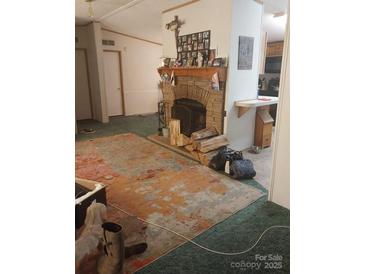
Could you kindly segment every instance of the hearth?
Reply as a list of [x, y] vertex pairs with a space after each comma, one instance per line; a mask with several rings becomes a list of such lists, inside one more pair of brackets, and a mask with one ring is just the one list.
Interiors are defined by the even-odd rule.
[[206, 107], [201, 103], [195, 100], [186, 98], [182, 98], [180, 99], [176, 99], [172, 108], [172, 118], [180, 120], [180, 129], [183, 134], [189, 137], [194, 132], [206, 128]]

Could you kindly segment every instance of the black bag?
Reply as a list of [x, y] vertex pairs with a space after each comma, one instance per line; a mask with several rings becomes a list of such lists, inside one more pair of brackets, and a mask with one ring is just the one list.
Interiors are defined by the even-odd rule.
[[230, 173], [234, 179], [249, 179], [253, 178], [256, 174], [252, 161], [247, 159], [241, 159], [239, 160], [235, 160], [231, 163], [230, 168]]
[[224, 147], [220, 149], [220, 150], [211, 160], [209, 163], [209, 167], [215, 170], [224, 170], [226, 161], [228, 161], [231, 163], [235, 160], [243, 160], [242, 152], [238, 151], [235, 151], [229, 148], [225, 147]]

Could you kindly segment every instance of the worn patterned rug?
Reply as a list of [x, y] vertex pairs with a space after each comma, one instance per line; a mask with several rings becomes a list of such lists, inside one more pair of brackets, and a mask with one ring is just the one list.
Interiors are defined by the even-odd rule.
[[[126, 211], [136, 216], [171, 229], [189, 238], [193, 238], [260, 198], [264, 193], [255, 188], [218, 173], [196, 162], [134, 134], [129, 133], [114, 136], [98, 138], [86, 141], [76, 142], [76, 177], [102, 182], [107, 185], [107, 199], [109, 204], [114, 204]], [[149, 248], [142, 254], [134, 256], [126, 260], [123, 273], [133, 273], [143, 267], [187, 241], [171, 233], [148, 224], [141, 233]], [[110, 209], [108, 214], [113, 221], [125, 220], [126, 216], [117, 210]]]

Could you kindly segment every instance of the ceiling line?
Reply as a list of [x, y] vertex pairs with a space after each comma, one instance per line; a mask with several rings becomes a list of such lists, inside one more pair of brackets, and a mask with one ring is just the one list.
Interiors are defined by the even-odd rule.
[[163, 11], [162, 10], [162, 14], [178, 9], [186, 6], [200, 1], [201, 0], [191, 0], [193, 1], [186, 2], [182, 4], [172, 7]]
[[145, 0], [134, 0], [108, 13], [98, 18], [97, 20], [101, 21], [102, 20], [115, 14], [116, 13], [132, 7], [139, 4], [140, 3], [144, 1]]
[[160, 43], [149, 40], [142, 38], [137, 37], [132, 35], [127, 34], [112, 30], [108, 29], [104, 27], [103, 27], [100, 29], [107, 31], [124, 36], [135, 39], [146, 42], [154, 44], [161, 46], [164, 44]]

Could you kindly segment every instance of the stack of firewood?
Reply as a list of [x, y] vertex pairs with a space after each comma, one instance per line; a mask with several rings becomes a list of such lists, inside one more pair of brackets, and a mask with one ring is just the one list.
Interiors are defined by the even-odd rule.
[[192, 154], [193, 157], [199, 161], [204, 165], [208, 166], [210, 161], [218, 152], [220, 148], [229, 145], [227, 138], [223, 135], [219, 135], [218, 131], [212, 127], [203, 129], [192, 133], [190, 138], [180, 133], [180, 120], [172, 119], [169, 124], [170, 128], [170, 144], [178, 146], [183, 147]]

